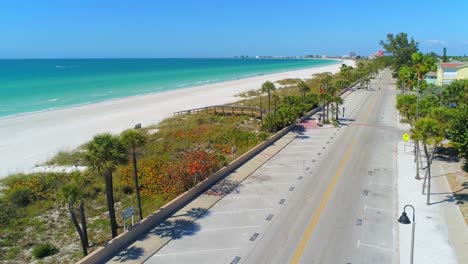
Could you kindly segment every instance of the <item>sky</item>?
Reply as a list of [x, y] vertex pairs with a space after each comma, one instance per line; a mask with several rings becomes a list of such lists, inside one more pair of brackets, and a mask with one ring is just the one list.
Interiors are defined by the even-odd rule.
[[238, 55], [301, 55], [314, 54], [343, 55], [353, 51], [363, 55], [372, 54], [380, 48], [378, 42], [386, 37], [387, 33], [405, 32], [419, 42], [421, 51], [441, 53], [443, 47], [447, 47], [448, 55], [468, 55], [468, 20], [466, 16], [468, 0], [394, 0], [390, 1], [352, 0], [209, 0], [0, 0], [0, 58], [147, 58], [170, 57], [230, 57]]

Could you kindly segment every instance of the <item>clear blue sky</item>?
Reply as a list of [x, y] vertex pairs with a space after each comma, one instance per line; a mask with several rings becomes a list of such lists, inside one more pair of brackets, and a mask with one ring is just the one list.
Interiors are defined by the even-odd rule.
[[449, 55], [468, 54], [468, 0], [398, 0], [384, 1], [380, 4], [371, 0], [302, 0], [192, 0], [188, 1], [166, 0], [0, 0], [0, 58], [46, 58], [133, 57], [226, 57], [243, 54], [258, 55], [347, 54], [350, 50], [367, 55], [379, 49], [378, 41], [385, 38], [388, 32], [406, 32], [420, 42], [420, 48], [424, 51], [441, 51], [443, 46], [447, 47]]

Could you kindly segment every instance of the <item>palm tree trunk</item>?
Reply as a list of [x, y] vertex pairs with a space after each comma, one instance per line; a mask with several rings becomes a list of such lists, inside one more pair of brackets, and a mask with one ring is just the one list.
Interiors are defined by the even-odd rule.
[[81, 243], [82, 247], [83, 254], [85, 257], [88, 253], [87, 250], [87, 246], [88, 246], [83, 234], [83, 233], [78, 223], [78, 221], [72, 204], [70, 202], [68, 205], [71, 218], [75, 228], [80, 238]]
[[430, 198], [431, 180], [431, 167], [430, 169], [431, 163], [431, 159], [429, 156], [427, 148], [427, 144], [428, 143], [424, 142], [424, 149], [427, 159], [427, 169], [426, 167], [427, 173], [427, 199], [426, 204], [429, 205], [430, 205]]
[[136, 147], [132, 146], [132, 160], [134, 175], [134, 181], [136, 197], [140, 220], [142, 220], [143, 219], [142, 214], [142, 210], [140, 196], [139, 185], [137, 171], [137, 161], [136, 157], [135, 148]]
[[326, 108], [326, 104], [324, 101], [323, 106], [322, 111], [323, 109], [322, 113], [323, 111], [322, 124], [326, 123], [325, 122], [325, 119], [326, 115], [325, 114]]
[[87, 226], [85, 214], [84, 204], [84, 200], [82, 199], [80, 202], [80, 217], [82, 229], [83, 236], [85, 241], [84, 241], [86, 246], [89, 247], [89, 243], [87, 230]]
[[334, 104], [336, 105], [336, 110], [335, 108], [336, 112], [335, 111], [336, 114], [336, 121], [338, 122], [339, 115], [338, 114], [339, 110], [338, 105], [338, 103]]
[[415, 140], [414, 152], [415, 154], [416, 170], [416, 174], [415, 179], [419, 180], [421, 179], [420, 176], [419, 162], [418, 158], [420, 154], [419, 145], [419, 141], [417, 140]]
[[277, 130], [277, 126], [276, 117], [277, 117], [276, 113], [277, 107], [277, 103], [275, 99], [274, 102], [274, 132], [275, 134]]
[[262, 96], [260, 96], [260, 113], [261, 123], [263, 126], [263, 111], [262, 100]]
[[271, 95], [269, 91], [268, 93], [268, 116], [270, 113], [271, 108], [270, 103], [270, 99]]
[[113, 190], [113, 185], [112, 172], [108, 170], [105, 173], [105, 180], [106, 190], [107, 202], [109, 214], [111, 228], [112, 238], [116, 237], [117, 235], [117, 224], [116, 220], [114, 203]]
[[331, 103], [327, 102], [327, 112], [326, 110], [327, 121], [329, 121], [329, 114], [330, 108], [329, 110], [330, 106], [329, 108], [330, 104]]

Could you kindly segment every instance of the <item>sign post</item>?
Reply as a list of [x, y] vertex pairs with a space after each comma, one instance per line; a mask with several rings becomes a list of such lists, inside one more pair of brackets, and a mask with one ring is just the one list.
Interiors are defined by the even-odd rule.
[[133, 206], [125, 209], [124, 209], [123, 213], [124, 231], [125, 232], [128, 228], [127, 223], [126, 225], [126, 220], [131, 217], [131, 225], [133, 228], [134, 224], [134, 219], [135, 211]]
[[404, 151], [405, 153], [406, 144], [406, 142], [407, 144], [409, 140], [409, 136], [408, 133], [404, 133], [402, 137], [405, 143], [404, 146]]
[[237, 147], [234, 145], [231, 150], [232, 158], [234, 160], [237, 154]]

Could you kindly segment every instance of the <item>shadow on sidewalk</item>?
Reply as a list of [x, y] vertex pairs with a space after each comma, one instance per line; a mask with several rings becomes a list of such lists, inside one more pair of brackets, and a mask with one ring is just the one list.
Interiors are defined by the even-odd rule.
[[451, 163], [455, 162], [459, 162], [459, 158], [457, 149], [451, 148], [438, 147], [435, 154], [434, 159], [435, 160]]
[[[448, 195], [447, 194], [446, 199], [435, 202], [430, 202], [429, 206], [430, 205], [432, 205], [448, 202], [452, 203], [456, 201], [455, 197], [453, 196], [455, 195]], [[430, 194], [433, 195], [435, 194]]]

